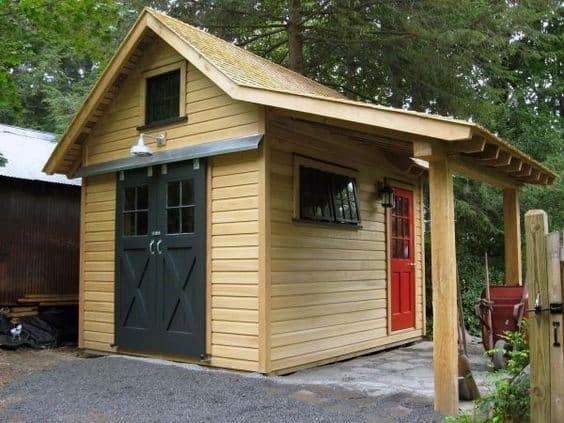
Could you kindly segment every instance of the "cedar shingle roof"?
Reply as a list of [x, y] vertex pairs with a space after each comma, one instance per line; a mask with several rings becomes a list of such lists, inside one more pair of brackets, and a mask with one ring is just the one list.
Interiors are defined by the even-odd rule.
[[343, 95], [332, 89], [279, 65], [269, 61], [233, 44], [169, 16], [151, 9], [146, 9], [164, 23], [186, 42], [201, 54], [219, 70], [236, 84], [256, 88], [305, 95], [310, 95], [340, 99], [346, 99]]
[[478, 153], [484, 152], [488, 159], [473, 161], [474, 165], [492, 167], [505, 180], [505, 172], [518, 183], [551, 184], [558, 175], [478, 124], [446, 117], [350, 100], [334, 90], [276, 64], [201, 30], [149, 8], [145, 8], [120, 46], [64, 134], [44, 168], [46, 172], [72, 174], [81, 164], [81, 143], [87, 140], [89, 132], [119, 89], [120, 81], [128, 75], [128, 69], [135, 68], [137, 59], [142, 55], [141, 45], [146, 34], [152, 33], [162, 38], [181, 53], [190, 62], [235, 100], [253, 103], [378, 128], [392, 138], [400, 134], [407, 138], [418, 137], [429, 138], [448, 142], [455, 141], [461, 151], [475, 153], [476, 145], [480, 145]]

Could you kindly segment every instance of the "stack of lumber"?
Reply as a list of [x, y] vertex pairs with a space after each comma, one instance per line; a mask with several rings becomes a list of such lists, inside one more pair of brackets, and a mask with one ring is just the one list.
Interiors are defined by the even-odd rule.
[[38, 314], [38, 306], [11, 306], [13, 307], [8, 307], [3, 310], [3, 314], [10, 319], [28, 316], [34, 316]]
[[28, 294], [18, 300], [18, 303], [41, 306], [41, 307], [56, 306], [69, 306], [78, 304], [78, 298], [77, 294]]

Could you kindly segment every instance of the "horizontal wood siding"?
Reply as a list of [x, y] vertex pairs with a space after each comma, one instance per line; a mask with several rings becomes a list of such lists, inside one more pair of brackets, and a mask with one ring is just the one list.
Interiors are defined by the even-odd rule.
[[81, 348], [105, 351], [111, 351], [115, 350], [109, 346], [114, 343], [115, 237], [116, 178], [114, 174], [94, 176], [83, 179], [83, 187], [82, 236], [81, 277], [82, 286], [80, 310], [81, 318]]
[[254, 371], [258, 371], [259, 353], [259, 309], [258, 299], [259, 277], [259, 185], [260, 156], [258, 151], [217, 156], [212, 160], [211, 195], [211, 267], [212, 306], [211, 317], [211, 364], [215, 366]]
[[[156, 134], [167, 131], [167, 146], [157, 148], [152, 139], [145, 140], [154, 150], [168, 150], [190, 145], [259, 133], [263, 132], [262, 106], [233, 100], [192, 65], [188, 63], [186, 67], [186, 112], [189, 121], [143, 131], [150, 134]], [[135, 142], [139, 132], [136, 128], [143, 124], [142, 87], [144, 83], [143, 72], [183, 61], [183, 57], [161, 40], [157, 40], [151, 47], [147, 49], [135, 70], [129, 75], [120, 88], [116, 98], [92, 131], [87, 141], [88, 151], [86, 163], [88, 165], [129, 157], [129, 150]]]
[[[254, 371], [258, 369], [258, 185], [259, 156], [256, 152], [231, 154], [210, 159], [209, 170], [212, 174], [210, 191], [212, 199], [208, 217], [212, 234], [208, 250], [211, 254], [211, 285], [210, 318], [212, 340], [211, 344], [212, 365]], [[114, 341], [114, 248], [116, 185], [115, 175], [86, 178], [85, 184], [82, 270], [83, 280], [81, 314], [81, 347], [109, 352]], [[264, 114], [262, 106], [234, 101], [192, 65], [186, 64], [186, 104], [187, 122], [144, 131], [151, 134], [167, 131], [167, 145], [161, 149], [148, 139], [153, 150], [169, 149], [264, 132]], [[86, 142], [83, 154], [84, 164], [89, 165], [127, 157], [139, 133], [136, 128], [142, 124], [141, 90], [144, 71], [157, 69], [185, 59], [163, 41], [157, 40], [144, 54], [136, 68], [122, 84], [116, 98], [95, 126]]]
[[[419, 184], [416, 179], [400, 173], [388, 164], [378, 151], [351, 141], [349, 145], [316, 139], [292, 132], [291, 126], [284, 131], [269, 128], [271, 183], [271, 316], [271, 372], [293, 368], [371, 349], [414, 337], [422, 334], [422, 294], [421, 216]], [[386, 225], [385, 212], [378, 202], [375, 186], [385, 176], [411, 181], [415, 196], [416, 236], [416, 329], [390, 334], [388, 328], [388, 291], [386, 249]], [[356, 169], [362, 223], [362, 228], [357, 230], [293, 222], [294, 153]]]

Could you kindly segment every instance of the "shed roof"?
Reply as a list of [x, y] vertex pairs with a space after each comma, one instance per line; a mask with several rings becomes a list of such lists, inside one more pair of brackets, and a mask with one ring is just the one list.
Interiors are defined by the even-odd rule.
[[0, 168], [0, 176], [36, 181], [41, 181], [72, 185], [80, 185], [80, 179], [71, 180], [63, 175], [48, 175], [42, 172], [42, 167], [56, 146], [56, 138], [55, 134], [17, 127], [15, 126], [0, 124], [0, 152], [7, 161], [6, 165]]
[[[163, 39], [203, 73], [234, 99], [376, 128], [393, 137], [399, 134], [410, 137], [413, 141], [430, 139], [456, 143], [459, 147], [465, 142], [484, 141], [478, 153], [488, 150], [488, 160], [477, 162], [484, 166], [497, 166], [497, 171], [503, 170], [518, 183], [524, 182], [546, 184], [551, 183], [557, 175], [552, 171], [486, 129], [472, 122], [435, 115], [349, 100], [339, 93], [312, 80], [269, 61], [190, 25], [149, 8], [145, 8], [111, 60], [87, 99], [71, 123], [45, 167], [46, 172], [61, 172], [70, 174], [78, 168], [77, 163], [72, 167], [69, 162], [81, 160], [77, 144], [86, 139], [93, 125], [113, 98], [122, 80], [127, 77], [128, 69], [134, 68], [137, 58], [142, 55], [143, 45], [148, 33], [154, 34]], [[494, 158], [492, 163], [490, 158], [492, 150]], [[74, 157], [65, 159], [66, 154]]]

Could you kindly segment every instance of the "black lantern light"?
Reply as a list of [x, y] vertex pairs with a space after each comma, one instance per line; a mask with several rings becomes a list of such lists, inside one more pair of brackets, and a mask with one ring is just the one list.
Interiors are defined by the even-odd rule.
[[385, 178], [384, 181], [378, 183], [378, 196], [381, 203], [382, 207], [387, 208], [393, 208], [395, 205], [394, 192], [392, 188], [387, 182]]

